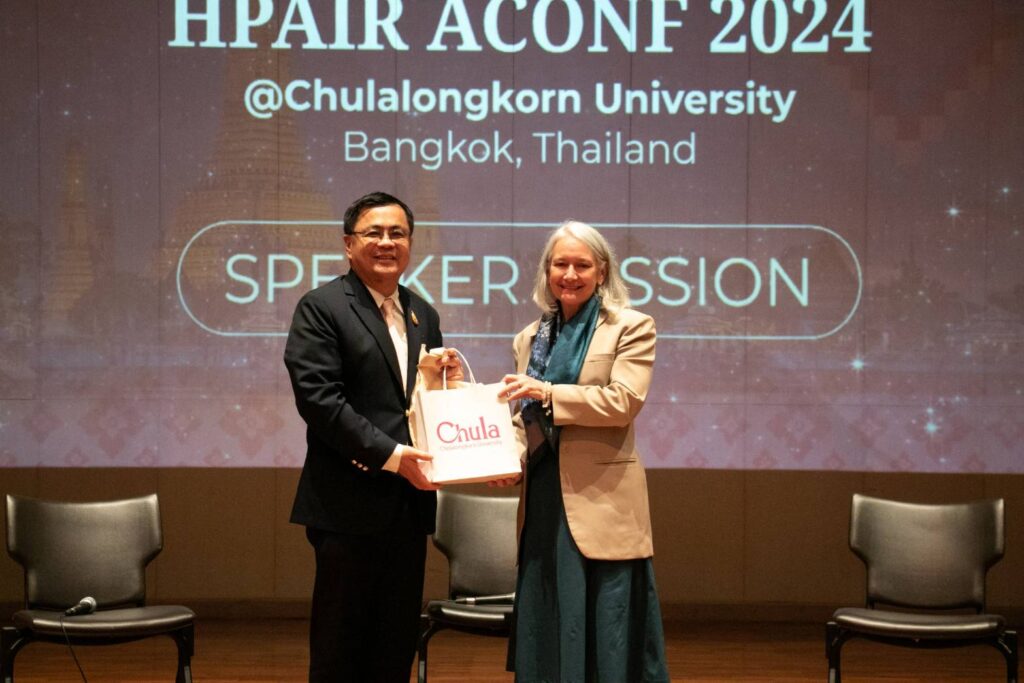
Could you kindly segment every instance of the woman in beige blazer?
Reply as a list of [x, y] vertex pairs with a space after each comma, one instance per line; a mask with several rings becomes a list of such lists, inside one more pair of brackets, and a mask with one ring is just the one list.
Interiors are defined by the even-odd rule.
[[517, 372], [504, 377], [508, 398], [520, 401], [517, 426], [525, 464], [519, 514], [520, 557], [513, 635], [510, 641], [508, 664], [517, 681], [639, 683], [668, 681], [661, 618], [651, 559], [653, 551], [645, 472], [635, 445], [634, 420], [646, 398], [652, 376], [656, 336], [653, 318], [629, 308], [628, 294], [620, 276], [615, 256], [606, 240], [592, 226], [572, 221], [560, 225], [549, 237], [540, 262], [533, 296], [544, 315], [517, 335], [513, 344]]

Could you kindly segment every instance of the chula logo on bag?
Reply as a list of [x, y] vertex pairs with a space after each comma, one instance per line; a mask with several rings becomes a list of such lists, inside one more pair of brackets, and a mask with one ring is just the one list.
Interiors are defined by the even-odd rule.
[[436, 430], [438, 438], [445, 443], [455, 443], [501, 439], [501, 434], [497, 425], [486, 423], [483, 416], [479, 416], [478, 424], [464, 426], [453, 422], [445, 421], [438, 424]]

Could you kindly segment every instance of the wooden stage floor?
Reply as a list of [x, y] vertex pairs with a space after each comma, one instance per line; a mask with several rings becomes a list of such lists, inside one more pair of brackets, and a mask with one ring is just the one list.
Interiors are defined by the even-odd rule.
[[[824, 625], [803, 623], [687, 623], [666, 625], [669, 666], [673, 681], [704, 682], [825, 682]], [[288, 619], [246, 621], [236, 620], [201, 620], [197, 625], [193, 675], [195, 683], [305, 682], [307, 621]], [[1003, 658], [995, 649], [981, 646], [937, 651], [919, 651], [855, 641], [844, 647], [844, 682], [849, 683], [882, 682], [886, 683], [1005, 682]], [[168, 683], [173, 681], [175, 663], [174, 644], [168, 637], [110, 647], [76, 648], [76, 652], [90, 683]], [[505, 640], [443, 631], [431, 640], [429, 680], [433, 683], [512, 682], [512, 675], [503, 671]], [[23, 649], [17, 658], [16, 683], [73, 683], [82, 681], [66, 648], [37, 642]]]

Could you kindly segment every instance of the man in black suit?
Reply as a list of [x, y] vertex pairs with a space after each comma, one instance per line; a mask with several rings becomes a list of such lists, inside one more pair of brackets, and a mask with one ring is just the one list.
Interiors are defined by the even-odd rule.
[[[406, 415], [421, 346], [430, 349], [443, 346], [437, 311], [398, 282], [409, 262], [414, 222], [410, 208], [392, 195], [374, 192], [355, 201], [345, 213], [344, 248], [351, 268], [345, 275], [307, 293], [296, 307], [284, 354], [299, 413], [307, 425], [307, 453], [290, 520], [305, 527], [316, 558], [310, 634], [310, 682], [407, 683], [415, 653], [422, 596], [427, 535], [434, 531], [437, 487], [424, 476], [417, 462], [431, 460], [430, 454], [411, 447]], [[461, 376], [459, 365], [445, 352], [450, 376]]]

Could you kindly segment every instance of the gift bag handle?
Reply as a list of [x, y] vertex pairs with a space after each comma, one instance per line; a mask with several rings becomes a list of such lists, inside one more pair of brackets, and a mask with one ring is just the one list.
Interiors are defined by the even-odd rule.
[[[452, 348], [452, 349], [458, 357], [463, 367], [468, 370], [470, 383], [475, 384], [477, 383], [475, 377], [466, 357], [458, 349]], [[447, 390], [447, 373], [442, 370], [442, 390]]]

